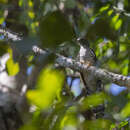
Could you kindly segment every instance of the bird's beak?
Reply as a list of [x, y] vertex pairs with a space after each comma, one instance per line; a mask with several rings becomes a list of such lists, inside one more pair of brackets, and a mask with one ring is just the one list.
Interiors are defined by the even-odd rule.
[[81, 39], [82, 38], [77, 38], [78, 43]]

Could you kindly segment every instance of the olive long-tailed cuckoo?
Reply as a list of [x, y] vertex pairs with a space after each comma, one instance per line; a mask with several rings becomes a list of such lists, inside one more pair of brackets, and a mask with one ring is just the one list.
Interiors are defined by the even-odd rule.
[[[91, 49], [89, 43], [86, 39], [82, 38], [78, 38], [77, 40], [80, 46], [80, 50], [78, 56], [78, 60], [82, 63], [88, 66], [88, 67], [92, 65], [93, 66], [97, 65], [96, 64], [97, 60], [95, 53], [92, 48]], [[88, 94], [90, 94], [94, 92], [99, 91], [101, 90], [102, 86], [101, 80], [95, 78], [93, 74], [90, 74], [86, 72], [80, 72], [81, 79], [85, 87], [85, 91], [86, 90]]]

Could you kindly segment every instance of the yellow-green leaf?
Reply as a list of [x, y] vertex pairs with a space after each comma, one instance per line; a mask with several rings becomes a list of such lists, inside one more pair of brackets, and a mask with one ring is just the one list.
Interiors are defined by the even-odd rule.
[[130, 116], [130, 103], [129, 101], [123, 109], [122, 109], [121, 113], [121, 117], [125, 118], [129, 116]]
[[23, 0], [19, 0], [18, 6], [19, 4], [20, 8], [23, 4]]
[[102, 6], [104, 7], [100, 8], [99, 12], [103, 12], [109, 8], [111, 6], [109, 5], [105, 5], [107, 6]]
[[0, 23], [1, 25], [4, 21], [4, 17], [1, 17], [0, 19]]
[[32, 11], [28, 11], [28, 15], [32, 20], [35, 16], [35, 13]]
[[8, 75], [12, 76], [16, 75], [19, 71], [19, 66], [18, 62], [14, 62], [13, 60], [12, 51], [11, 49], [8, 49], [8, 51], [10, 55], [10, 57], [6, 63], [6, 67]]
[[35, 105], [39, 107], [40, 109], [44, 109], [44, 110], [48, 108], [53, 102], [55, 98], [59, 96], [59, 94], [61, 91], [63, 84], [64, 80], [64, 76], [63, 72], [53, 69], [49, 68], [45, 68], [47, 69], [43, 69], [40, 74], [38, 78], [36, 86], [36, 90], [31, 90], [27, 92], [27, 98], [29, 99], [30, 103]]
[[122, 20], [120, 19], [116, 22], [115, 27], [116, 31], [117, 30], [121, 27], [122, 23]]
[[16, 75], [19, 71], [19, 64], [14, 62], [12, 57], [10, 57], [7, 62], [6, 65], [6, 67], [8, 75], [12, 76]]
[[29, 7], [33, 7], [33, 2], [30, 0], [28, 1], [28, 5]]
[[115, 24], [116, 23], [118, 18], [119, 18], [119, 14], [115, 15], [112, 19], [112, 23]]
[[107, 14], [109, 15], [107, 16], [111, 16], [114, 11], [111, 9], [110, 9]]

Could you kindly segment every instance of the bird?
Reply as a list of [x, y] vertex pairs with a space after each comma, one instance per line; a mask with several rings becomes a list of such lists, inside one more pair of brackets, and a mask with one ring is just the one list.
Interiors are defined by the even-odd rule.
[[[81, 98], [83, 96], [88, 96], [96, 92], [97, 94], [97, 92], [101, 92], [103, 89], [103, 85], [102, 81], [94, 76], [95, 75], [91, 73], [91, 74], [87, 72], [80, 72], [80, 76], [82, 81], [84, 85], [84, 88], [79, 98]], [[89, 41], [86, 39], [82, 38], [78, 38], [77, 40], [80, 46], [79, 54], [78, 55], [78, 59], [80, 62], [88, 67], [91, 66], [96, 66], [97, 62], [97, 58], [95, 53], [93, 49], [91, 48], [90, 47]], [[96, 119], [104, 116], [104, 111], [105, 107], [104, 104], [102, 104], [98, 105], [98, 106], [94, 108], [89, 110], [83, 111], [83, 116], [84, 114], [86, 119], [91, 119], [95, 118]]]
[[95, 65], [96, 64], [97, 58], [95, 53], [93, 49], [91, 47], [90, 49], [90, 45], [88, 41], [89, 40], [87, 40], [83, 38], [78, 38], [77, 41], [79, 42], [80, 46], [79, 57], [80, 55], [80, 62], [85, 64], [88, 65], [86, 64]]
[[[77, 40], [80, 46], [79, 54], [78, 55], [78, 59], [82, 65], [83, 64], [87, 66], [87, 67], [92, 66], [96, 66], [97, 58], [95, 53], [93, 49], [91, 48], [90, 47], [89, 41], [87, 39], [83, 38], [78, 38]], [[83, 83], [86, 89], [88, 95], [89, 94], [90, 94], [96, 91], [98, 87], [99, 89], [101, 86], [101, 82], [100, 82], [101, 80], [95, 78], [95, 77], [91, 72], [91, 74], [87, 72], [80, 72], [80, 76]]]

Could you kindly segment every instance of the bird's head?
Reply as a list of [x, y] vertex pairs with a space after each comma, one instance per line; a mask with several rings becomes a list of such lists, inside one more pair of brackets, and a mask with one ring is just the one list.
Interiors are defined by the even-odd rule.
[[87, 40], [84, 38], [79, 38], [76, 40], [80, 43], [79, 44], [85, 47], [89, 47], [89, 43], [88, 40]]

